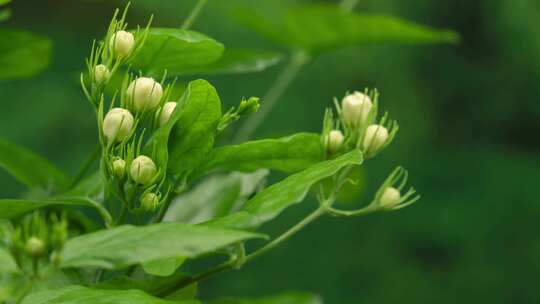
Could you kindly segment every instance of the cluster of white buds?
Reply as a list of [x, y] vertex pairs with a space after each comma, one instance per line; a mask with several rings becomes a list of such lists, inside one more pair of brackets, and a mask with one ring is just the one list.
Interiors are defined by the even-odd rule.
[[154, 179], [157, 173], [157, 169], [155, 164], [152, 159], [144, 155], [140, 155], [132, 161], [130, 169], [130, 175], [133, 181], [137, 184], [145, 186], [150, 184]]
[[357, 128], [363, 125], [367, 122], [370, 112], [373, 106], [373, 104], [369, 96], [360, 92], [355, 92], [348, 95], [343, 98], [341, 106], [342, 106], [342, 111], [343, 119], [345, 123], [352, 127]]
[[119, 142], [123, 140], [128, 137], [131, 133], [134, 125], [134, 119], [132, 114], [128, 110], [121, 108], [112, 108], [106, 115], [103, 121], [103, 133], [107, 139], [111, 142]]
[[407, 182], [408, 174], [406, 170], [401, 167], [398, 167], [393, 171], [380, 187], [376, 194], [374, 202], [372, 203], [374, 208], [375, 207], [382, 210], [391, 211], [400, 209], [415, 203], [420, 197], [412, 187], [404, 194], [401, 194]]
[[135, 44], [135, 39], [133, 34], [123, 30], [120, 30], [112, 35], [109, 41], [109, 47], [111, 52], [116, 56], [120, 58], [127, 57], [131, 53], [134, 48]]
[[157, 82], [152, 78], [146, 77], [139, 77], [130, 83], [127, 89], [126, 95], [128, 104], [137, 112], [155, 109], [158, 105], [163, 95], [163, 90], [161, 84]]

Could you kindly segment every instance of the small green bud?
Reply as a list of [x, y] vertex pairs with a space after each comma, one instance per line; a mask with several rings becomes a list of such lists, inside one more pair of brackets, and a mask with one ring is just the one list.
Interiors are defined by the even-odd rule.
[[129, 55], [134, 47], [135, 41], [133, 34], [122, 30], [113, 34], [110, 39], [109, 44], [110, 51], [116, 56], [122, 58], [120, 57], [125, 57]]
[[391, 210], [400, 202], [401, 196], [400, 191], [397, 189], [393, 187], [387, 187], [384, 191], [379, 200], [379, 204], [381, 208], [389, 210]]
[[326, 141], [326, 148], [329, 153], [334, 153], [338, 151], [341, 147], [343, 143], [344, 139], [344, 137], [343, 133], [339, 130], [333, 130], [328, 133], [325, 143]]
[[162, 126], [168, 122], [177, 105], [177, 103], [175, 102], [166, 102], [161, 110], [159, 120], [159, 125]]
[[30, 237], [26, 242], [26, 250], [30, 255], [35, 256], [41, 256], [45, 251], [45, 246], [44, 242], [40, 239], [36, 237]]
[[147, 193], [142, 196], [141, 201], [141, 205], [144, 210], [148, 211], [152, 211], [157, 209], [160, 203], [159, 200], [158, 196], [154, 193]]
[[257, 112], [260, 106], [260, 99], [257, 97], [250, 97], [249, 99], [245, 100], [245, 99], [241, 101], [239, 106], [238, 109], [238, 113], [239, 115], [243, 115]]
[[342, 101], [342, 112], [343, 118], [346, 124], [356, 127], [360, 126], [366, 123], [369, 114], [373, 105], [370, 97], [362, 93], [358, 92], [354, 92], [354, 93], [346, 96]]
[[152, 182], [157, 172], [157, 168], [152, 159], [144, 155], [140, 155], [131, 163], [130, 172], [131, 177], [137, 184], [146, 185]]
[[105, 136], [110, 141], [121, 141], [131, 134], [132, 129], [134, 124], [134, 119], [131, 113], [127, 110], [120, 108], [114, 108], [106, 114], [103, 123], [103, 132]]
[[100, 85], [106, 83], [109, 79], [111, 75], [109, 70], [106, 65], [102, 64], [100, 64], [94, 67], [94, 79], [96, 83]]
[[115, 176], [119, 179], [123, 179], [125, 176], [126, 166], [126, 162], [122, 159], [117, 159], [113, 161], [112, 166], [113, 172]]
[[363, 141], [362, 146], [367, 157], [370, 157], [376, 154], [380, 149], [386, 142], [389, 136], [388, 130], [384, 126], [375, 124], [367, 127], [364, 137]]
[[128, 102], [133, 108], [136, 112], [155, 109], [158, 105], [163, 95], [163, 90], [161, 84], [157, 82], [152, 78], [146, 77], [139, 77], [131, 82], [128, 87], [126, 94]]

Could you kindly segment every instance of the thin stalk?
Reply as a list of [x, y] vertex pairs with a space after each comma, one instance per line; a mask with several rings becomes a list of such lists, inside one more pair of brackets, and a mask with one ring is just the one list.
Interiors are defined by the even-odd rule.
[[71, 189], [79, 183], [94, 163], [100, 154], [101, 147], [102, 146], [98, 145], [87, 158], [75, 176], [70, 184], [68, 189]]
[[262, 100], [262, 103], [259, 111], [248, 118], [246, 122], [242, 126], [237, 133], [234, 142], [242, 142], [248, 140], [268, 115], [275, 106], [283, 94], [295, 78], [296, 78], [303, 67], [309, 60], [307, 52], [303, 50], [294, 50], [291, 55], [289, 62], [268, 91]]
[[196, 5], [192, 10], [190, 14], [184, 22], [181, 27], [181, 29], [189, 29], [198, 17], [200, 14], [205, 5], [207, 4], [208, 0], [199, 0]]

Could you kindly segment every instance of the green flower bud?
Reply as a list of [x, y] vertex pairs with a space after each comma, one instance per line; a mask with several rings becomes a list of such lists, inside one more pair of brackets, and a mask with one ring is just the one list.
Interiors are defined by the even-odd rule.
[[120, 108], [114, 108], [106, 114], [103, 123], [103, 132], [105, 136], [110, 141], [121, 141], [130, 135], [134, 124], [134, 119], [131, 113], [127, 110]]
[[238, 113], [239, 115], [243, 115], [257, 112], [260, 107], [260, 99], [257, 97], [250, 97], [250, 98], [246, 100], [244, 99], [241, 101], [238, 109]]
[[368, 157], [375, 155], [386, 142], [389, 136], [388, 130], [384, 126], [375, 124], [367, 127], [365, 132], [363, 141], [362, 145], [364, 153]]
[[101, 85], [102, 84], [107, 83], [111, 75], [109, 70], [106, 65], [100, 64], [94, 67], [94, 79], [96, 83]]
[[120, 179], [123, 179], [125, 175], [126, 163], [123, 159], [116, 159], [112, 164], [113, 172], [116, 177]]
[[177, 103], [175, 102], [169, 102], [165, 103], [160, 113], [159, 121], [159, 125], [162, 126], [168, 122], [177, 105]]
[[163, 90], [161, 85], [152, 78], [145, 77], [141, 77], [132, 81], [128, 86], [126, 94], [129, 103], [133, 108], [137, 112], [141, 111], [152, 110], [158, 106], [163, 94]]
[[130, 172], [131, 178], [138, 184], [147, 185], [151, 183], [157, 172], [157, 168], [152, 159], [144, 155], [140, 155], [131, 163]]
[[129, 55], [134, 47], [135, 41], [133, 34], [122, 30], [113, 34], [110, 39], [109, 44], [110, 51], [117, 57], [125, 57]]
[[384, 191], [379, 200], [379, 203], [380, 207], [384, 209], [391, 210], [399, 203], [401, 199], [401, 195], [399, 190], [393, 187], [387, 187]]
[[331, 130], [327, 136], [326, 141], [326, 148], [329, 153], [334, 153], [338, 151], [341, 147], [343, 143], [344, 139], [344, 136], [340, 130]]
[[362, 93], [358, 92], [354, 92], [354, 93], [347, 96], [342, 100], [342, 113], [344, 121], [349, 125], [357, 127], [362, 125], [366, 123], [369, 114], [373, 105], [370, 97]]
[[141, 201], [141, 205], [144, 210], [148, 211], [152, 211], [157, 209], [160, 203], [159, 200], [158, 196], [154, 193], [147, 193], [142, 196]]
[[41, 256], [45, 251], [45, 246], [44, 242], [40, 239], [36, 237], [31, 237], [26, 241], [26, 245], [25, 246], [28, 253], [33, 256]]

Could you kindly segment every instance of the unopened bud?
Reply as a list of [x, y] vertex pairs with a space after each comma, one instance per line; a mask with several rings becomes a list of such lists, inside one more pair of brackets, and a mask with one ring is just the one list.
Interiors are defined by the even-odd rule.
[[157, 168], [152, 159], [143, 155], [136, 157], [131, 164], [130, 171], [131, 178], [138, 184], [147, 185], [151, 183], [157, 172]]
[[32, 237], [27, 240], [26, 245], [26, 250], [30, 255], [35, 256], [41, 256], [45, 251], [45, 246], [44, 242], [40, 239], [36, 237]]
[[177, 103], [175, 102], [168, 102], [166, 103], [165, 103], [160, 113], [159, 121], [159, 125], [162, 126], [168, 122], [172, 115], [177, 105]]
[[375, 155], [379, 150], [383, 146], [387, 140], [389, 136], [388, 131], [384, 126], [380, 125], [369, 125], [366, 130], [363, 141], [362, 146], [367, 157]]
[[387, 187], [384, 191], [379, 200], [379, 206], [384, 209], [391, 210], [400, 202], [401, 196], [400, 191], [397, 189], [393, 187]]
[[103, 132], [109, 141], [121, 141], [130, 135], [134, 124], [134, 119], [132, 115], [128, 110], [120, 108], [112, 108], [106, 115], [103, 122]]
[[94, 67], [94, 79], [97, 84], [102, 84], [107, 83], [110, 77], [110, 72], [106, 65], [102, 64], [100, 64]]
[[257, 112], [260, 106], [260, 99], [257, 97], [250, 97], [249, 99], [245, 100], [245, 99], [241, 101], [238, 109], [238, 113], [239, 115], [243, 115]]
[[135, 40], [133, 34], [122, 30], [113, 34], [110, 39], [109, 44], [110, 51], [117, 57], [124, 57], [128, 56], [131, 52], [135, 44]]
[[156, 209], [159, 205], [159, 199], [157, 195], [153, 193], [147, 193], [142, 196], [141, 201], [141, 205], [144, 210], [148, 211], [152, 211]]
[[116, 177], [120, 179], [123, 179], [125, 175], [125, 171], [126, 163], [123, 159], [116, 159], [118, 160], [114, 160], [112, 164], [113, 172]]
[[139, 111], [152, 110], [158, 106], [163, 94], [163, 90], [161, 84], [155, 81], [154, 79], [146, 77], [141, 77], [132, 81], [129, 85], [126, 92], [127, 96], [128, 102], [132, 106], [135, 111]]
[[373, 105], [370, 97], [362, 93], [358, 92], [354, 92], [354, 93], [346, 96], [342, 101], [342, 113], [344, 121], [349, 125], [357, 127], [366, 123], [369, 114]]
[[326, 141], [326, 148], [328, 152], [333, 153], [337, 152], [341, 147], [343, 143], [344, 139], [344, 136], [340, 130], [331, 130], [327, 136]]

